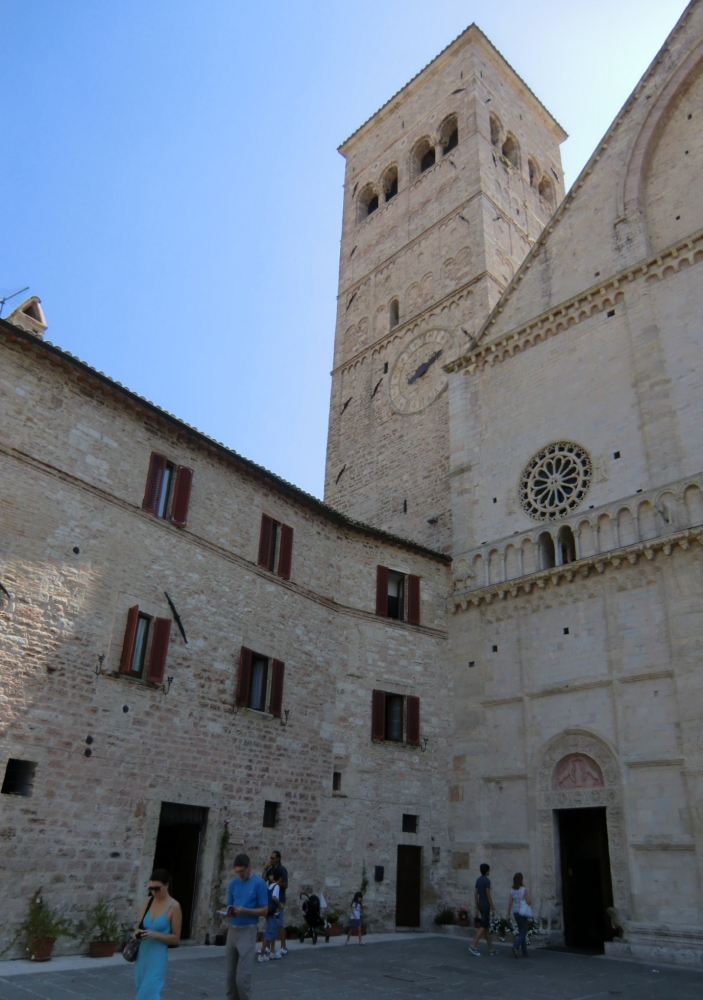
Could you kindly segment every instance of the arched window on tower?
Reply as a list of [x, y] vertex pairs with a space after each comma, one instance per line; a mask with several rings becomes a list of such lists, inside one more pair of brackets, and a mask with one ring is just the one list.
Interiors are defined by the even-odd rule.
[[377, 193], [372, 184], [367, 184], [362, 190], [359, 196], [359, 221], [362, 221], [379, 208], [379, 199]]
[[539, 183], [538, 190], [540, 195], [549, 206], [554, 209], [556, 201], [554, 187], [549, 177], [543, 176]]
[[458, 146], [458, 125], [456, 115], [451, 115], [445, 120], [440, 129], [439, 135], [441, 148], [445, 155]]
[[490, 130], [491, 142], [496, 148], [500, 148], [501, 144], [502, 128], [502, 124], [496, 115], [492, 114], [490, 116]]
[[517, 141], [514, 136], [508, 134], [502, 146], [502, 154], [516, 169], [519, 168], [519, 147]]
[[528, 158], [529, 183], [532, 188], [537, 188], [539, 175], [539, 166], [533, 158]]
[[435, 164], [435, 151], [428, 138], [426, 137], [416, 144], [413, 154], [414, 175], [417, 176], [431, 167]]
[[393, 165], [386, 170], [383, 179], [383, 187], [384, 197], [386, 202], [390, 201], [398, 192], [398, 171], [397, 166]]
[[399, 300], [395, 298], [391, 300], [389, 308], [389, 328], [392, 329], [399, 324]]
[[576, 561], [576, 546], [573, 531], [569, 525], [563, 525], [560, 529], [558, 535], [558, 542], [559, 564], [564, 565]]
[[555, 567], [555, 548], [553, 538], [549, 532], [543, 532], [539, 537], [538, 541], [539, 555], [539, 567], [541, 570]]

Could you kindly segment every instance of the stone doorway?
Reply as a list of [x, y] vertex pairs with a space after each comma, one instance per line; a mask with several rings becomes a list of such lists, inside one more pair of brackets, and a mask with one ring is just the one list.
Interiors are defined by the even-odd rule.
[[208, 812], [206, 808], [166, 802], [162, 802], [153, 868], [166, 868], [172, 876], [169, 892], [180, 903], [183, 915], [182, 941], [191, 937], [201, 845], [203, 841]]
[[420, 927], [421, 921], [422, 847], [407, 845], [398, 845], [397, 850], [396, 922], [396, 926], [407, 927]]
[[605, 940], [612, 940], [612, 929], [606, 910], [613, 905], [612, 886], [605, 807], [598, 808], [557, 810], [560, 847], [561, 875], [565, 945], [571, 947], [603, 952]]

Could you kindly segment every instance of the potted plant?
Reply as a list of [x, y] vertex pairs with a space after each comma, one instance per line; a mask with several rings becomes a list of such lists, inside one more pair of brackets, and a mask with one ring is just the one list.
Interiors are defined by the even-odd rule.
[[335, 911], [331, 911], [327, 916], [329, 935], [332, 937], [341, 936], [343, 931], [343, 926], [339, 914]]
[[89, 951], [90, 957], [97, 958], [110, 957], [114, 955], [122, 929], [115, 910], [108, 900], [99, 897], [98, 901], [90, 916], [87, 926], [84, 932], [89, 942]]
[[20, 936], [25, 938], [30, 956], [33, 961], [50, 961], [54, 944], [57, 938], [61, 936], [73, 936], [72, 926], [69, 920], [57, 911], [51, 909], [41, 896], [42, 888], [40, 887], [31, 898], [26, 918], [18, 928], [15, 940]]
[[450, 907], [445, 907], [436, 914], [434, 920], [435, 926], [446, 926], [455, 924], [455, 915], [454, 910]]
[[459, 926], [468, 927], [469, 925], [469, 913], [467, 908], [463, 906], [456, 906], [456, 919]]

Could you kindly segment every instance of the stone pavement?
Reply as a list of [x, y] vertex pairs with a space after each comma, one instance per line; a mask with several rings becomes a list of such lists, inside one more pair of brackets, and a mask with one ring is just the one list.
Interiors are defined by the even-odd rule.
[[[408, 1000], [415, 997], [436, 1000], [516, 1000], [607, 1000], [614, 996], [629, 1000], [699, 1000], [703, 993], [703, 975], [699, 972], [637, 964], [588, 956], [533, 950], [528, 960], [514, 960], [507, 947], [501, 947], [496, 958], [470, 956], [465, 941], [440, 936], [396, 935], [393, 939], [345, 947], [305, 944], [280, 961], [256, 966], [253, 1000], [368, 1000], [378, 995], [388, 1000]], [[8, 975], [6, 962], [0, 975], [0, 1000], [134, 1000], [132, 969], [125, 962], [108, 966], [52, 971], [50, 964], [30, 975]], [[172, 964], [161, 1000], [223, 998], [224, 949], [213, 949], [203, 958], [201, 949], [189, 959], [185, 950]]]

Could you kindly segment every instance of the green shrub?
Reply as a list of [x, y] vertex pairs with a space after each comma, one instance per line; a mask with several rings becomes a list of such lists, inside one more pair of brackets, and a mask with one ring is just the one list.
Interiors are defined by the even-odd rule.
[[450, 907], [445, 907], [438, 912], [434, 919], [434, 924], [438, 926], [455, 925], [455, 915], [454, 910]]

